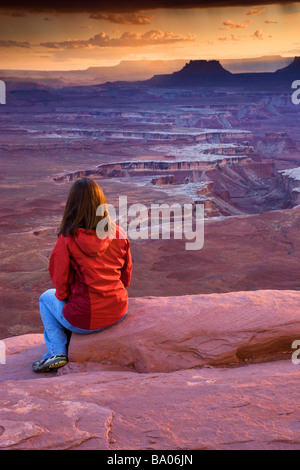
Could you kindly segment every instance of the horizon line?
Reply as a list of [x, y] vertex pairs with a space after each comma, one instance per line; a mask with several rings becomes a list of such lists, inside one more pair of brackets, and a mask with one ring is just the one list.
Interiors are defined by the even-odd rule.
[[186, 64], [192, 61], [204, 61], [208, 62], [212, 61], [225, 62], [232, 62], [257, 60], [267, 58], [272, 58], [291, 59], [295, 59], [299, 56], [295, 55], [291, 55], [287, 56], [275, 54], [273, 55], [265, 55], [253, 57], [254, 56], [249, 57], [229, 59], [224, 58], [222, 59], [210, 58], [212, 59], [189, 59], [185, 58], [171, 59], [122, 59], [117, 63], [113, 65], [92, 65], [86, 68], [80, 69], [81, 68], [67, 69], [50, 69], [42, 70], [44, 69], [8, 68], [0, 68], [0, 72], [15, 72], [19, 71], [20, 72], [24, 71], [29, 72], [42, 72], [40, 73], [55, 72], [63, 73], [70, 72], [83, 72], [92, 69], [102, 68], [103, 69], [107, 68], [107, 69], [119, 66], [121, 63], [128, 62], [169, 62], [186, 61]]

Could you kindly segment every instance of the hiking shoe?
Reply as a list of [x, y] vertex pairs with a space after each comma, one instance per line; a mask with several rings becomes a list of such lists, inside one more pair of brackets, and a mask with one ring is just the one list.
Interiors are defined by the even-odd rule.
[[36, 361], [32, 366], [32, 370], [35, 372], [47, 372], [54, 371], [66, 365], [69, 361], [68, 362], [68, 357], [64, 355], [58, 355], [48, 358], [44, 359], [40, 361]]

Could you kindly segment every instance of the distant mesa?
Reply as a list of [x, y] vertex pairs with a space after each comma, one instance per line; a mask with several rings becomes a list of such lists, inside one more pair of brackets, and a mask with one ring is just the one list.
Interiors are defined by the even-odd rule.
[[172, 74], [174, 76], [194, 76], [196, 77], [204, 75], [220, 75], [227, 76], [232, 74], [229, 71], [225, 70], [219, 61], [215, 60], [205, 61], [207, 60], [192, 60], [184, 66], [181, 70]]
[[298, 73], [300, 78], [300, 57], [295, 57], [293, 62], [287, 66], [283, 68], [276, 71], [275, 73], [278, 74], [293, 75], [296, 73]]
[[157, 75], [146, 82], [150, 85], [167, 85], [165, 84], [174, 85], [199, 85], [203, 82], [207, 83], [207, 80], [215, 82], [224, 82], [224, 79], [232, 77], [232, 73], [223, 68], [223, 67], [219, 61], [215, 60], [208, 61], [204, 60], [192, 60], [184, 66], [181, 70], [168, 75]]
[[288, 81], [295, 77], [300, 77], [300, 57], [295, 57], [294, 61], [285, 67], [274, 72], [248, 73], [232, 73], [225, 69], [218, 60], [213, 60], [208, 61], [204, 60], [192, 60], [188, 63], [180, 70], [168, 75], [155, 75], [152, 79], [142, 82], [149, 86], [174, 87], [202, 87], [217, 87], [242, 87], [246, 89], [250, 88], [261, 88], [263, 89], [273, 87], [286, 87]]

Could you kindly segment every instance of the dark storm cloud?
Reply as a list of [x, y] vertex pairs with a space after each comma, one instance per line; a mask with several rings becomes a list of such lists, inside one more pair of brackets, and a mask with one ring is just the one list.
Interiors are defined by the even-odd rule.
[[97, 0], [87, 0], [83, 1], [77, 0], [70, 1], [54, 0], [49, 0], [37, 2], [33, 0], [23, 1], [25, 0], [1, 0], [0, 10], [5, 11], [22, 11], [38, 13], [38, 12], [75, 13], [86, 12], [90, 13], [102, 11], [109, 12], [128, 12], [146, 10], [152, 10], [160, 8], [168, 8], [172, 9], [181, 8], [208, 8], [215, 7], [238, 6], [250, 7], [259, 5], [268, 5], [275, 4], [284, 6], [299, 3], [288, 0], [253, 0], [239, 0], [235, 1], [231, 0], [129, 0], [128, 2], [123, 0], [113, 0], [109, 1]]

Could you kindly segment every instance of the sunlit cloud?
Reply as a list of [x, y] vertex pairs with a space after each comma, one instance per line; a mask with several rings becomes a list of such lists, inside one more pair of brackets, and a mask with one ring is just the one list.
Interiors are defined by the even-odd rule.
[[245, 16], [253, 16], [258, 15], [265, 12], [267, 10], [264, 8], [257, 9], [253, 8], [254, 9], [249, 9], [248, 12], [245, 13]]
[[223, 43], [231, 41], [238, 42], [240, 41], [249, 39], [253, 40], [262, 40], [267, 39], [273, 37], [270, 35], [266, 36], [261, 30], [256, 30], [253, 34], [249, 35], [243, 34], [244, 35], [232, 34], [230, 36], [220, 37], [219, 36], [218, 41], [223, 42]]
[[140, 12], [128, 13], [115, 13], [101, 12], [98, 12], [90, 14], [89, 18], [96, 20], [104, 20], [104, 21], [118, 24], [133, 25], [144, 25], [149, 24], [155, 19], [155, 15], [145, 15]]
[[229, 19], [224, 21], [223, 24], [224, 27], [218, 29], [223, 30], [242, 29], [246, 29], [252, 22], [252, 20], [250, 19], [246, 20], [244, 23], [236, 22], [232, 20]]
[[271, 35], [267, 36], [265, 36], [261, 30], [256, 30], [254, 34], [250, 36], [252, 37], [250, 38], [261, 40], [263, 40], [267, 38], [271, 38], [272, 37]]
[[189, 34], [184, 35], [171, 32], [164, 32], [160, 30], [152, 30], [142, 34], [138, 33], [125, 32], [118, 38], [112, 38], [104, 32], [95, 35], [87, 40], [80, 40], [78, 39], [62, 41], [51, 41], [40, 43], [40, 46], [50, 49], [81, 49], [99, 47], [99, 48], [114, 47], [130, 47], [154, 45], [164, 45], [184, 42], [195, 41], [196, 37], [195, 35]]
[[236, 35], [232, 34], [228, 37], [220, 37], [219, 36], [218, 41], [225, 43], [224, 42], [232, 41], [237, 42], [242, 40], [246, 38], [248, 36], [244, 35]]
[[22, 42], [21, 41], [7, 40], [0, 40], [0, 48], [9, 48], [14, 47], [30, 49], [31, 47], [30, 43], [26, 41]]

